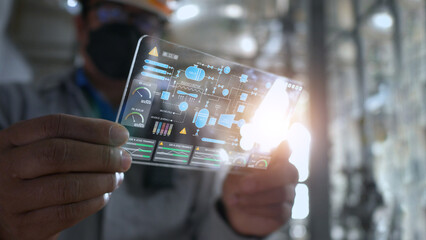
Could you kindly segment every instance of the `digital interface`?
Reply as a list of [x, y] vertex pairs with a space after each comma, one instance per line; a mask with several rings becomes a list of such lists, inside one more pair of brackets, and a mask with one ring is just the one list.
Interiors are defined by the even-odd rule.
[[122, 147], [132, 155], [134, 163], [183, 168], [208, 169], [218, 169], [224, 166], [248, 168], [266, 169], [271, 161], [270, 152], [264, 150], [261, 144], [270, 141], [286, 127], [303, 87], [301, 83], [282, 77], [218, 58], [201, 52], [152, 37], [144, 36], [139, 41], [116, 122], [128, 128], [130, 135], [129, 141]]

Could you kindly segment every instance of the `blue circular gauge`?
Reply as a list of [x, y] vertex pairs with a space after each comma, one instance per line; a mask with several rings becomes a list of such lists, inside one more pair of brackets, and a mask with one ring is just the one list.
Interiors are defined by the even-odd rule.
[[229, 94], [229, 90], [228, 89], [224, 89], [222, 92], [223, 96], [227, 96]]
[[224, 69], [224, 72], [225, 74], [229, 74], [231, 70], [232, 69], [228, 66], [227, 65]]
[[188, 108], [189, 107], [187, 102], [182, 102], [181, 104], [180, 102], [179, 109], [181, 111], [186, 111]]
[[144, 100], [148, 100], [152, 98], [152, 94], [150, 90], [148, 88], [144, 87], [139, 87], [134, 90], [133, 89], [132, 95], [134, 95], [138, 96]]

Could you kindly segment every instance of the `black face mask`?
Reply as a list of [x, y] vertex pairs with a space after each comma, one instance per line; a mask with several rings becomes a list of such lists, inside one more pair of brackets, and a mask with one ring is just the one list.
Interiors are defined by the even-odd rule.
[[142, 35], [136, 27], [132, 25], [123, 23], [110, 23], [90, 32], [90, 39], [86, 50], [96, 67], [103, 73], [113, 79], [122, 80], [126, 79], [132, 62], [135, 49], [141, 35]]

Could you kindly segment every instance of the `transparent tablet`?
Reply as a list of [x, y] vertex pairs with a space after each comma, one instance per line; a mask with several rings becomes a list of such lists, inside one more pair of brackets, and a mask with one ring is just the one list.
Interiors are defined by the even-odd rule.
[[224, 166], [232, 166], [242, 168], [266, 169], [271, 161], [269, 151], [283, 140], [292, 113], [302, 89], [301, 83], [209, 55], [196, 50], [181, 46], [156, 38], [144, 36], [139, 41], [121, 104], [117, 121], [130, 131], [130, 140], [123, 146], [133, 157], [133, 163], [182, 168], [209, 169], [219, 169]]

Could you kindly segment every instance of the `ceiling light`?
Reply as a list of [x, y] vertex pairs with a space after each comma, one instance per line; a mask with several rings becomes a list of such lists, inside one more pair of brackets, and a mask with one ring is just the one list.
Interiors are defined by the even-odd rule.
[[247, 35], [240, 37], [240, 46], [242, 50], [245, 54], [247, 56], [254, 57], [256, 54], [258, 50], [258, 48], [257, 41], [251, 36]]
[[235, 19], [243, 17], [244, 11], [242, 7], [242, 6], [235, 4], [230, 4], [225, 7], [225, 15], [231, 18], [235, 18]]
[[67, 6], [71, 8], [74, 8], [78, 6], [78, 1], [76, 0], [67, 0]]
[[373, 26], [378, 29], [381, 30], [388, 30], [391, 28], [392, 28], [394, 22], [392, 16], [387, 12], [380, 12], [373, 15], [372, 20]]
[[189, 5], [187, 5], [183, 6], [177, 10], [176, 15], [177, 19], [180, 20], [185, 20], [196, 17], [200, 13], [200, 9], [197, 5], [191, 4]]

